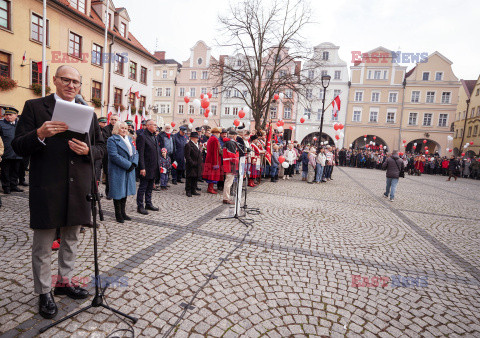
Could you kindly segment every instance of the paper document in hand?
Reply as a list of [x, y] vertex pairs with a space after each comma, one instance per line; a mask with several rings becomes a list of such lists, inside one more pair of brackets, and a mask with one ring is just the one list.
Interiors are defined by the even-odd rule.
[[88, 133], [91, 125], [94, 111], [93, 107], [83, 105], [69, 102], [61, 100], [57, 100], [55, 106], [51, 122], [54, 121], [64, 122], [69, 126], [68, 130], [79, 133]]

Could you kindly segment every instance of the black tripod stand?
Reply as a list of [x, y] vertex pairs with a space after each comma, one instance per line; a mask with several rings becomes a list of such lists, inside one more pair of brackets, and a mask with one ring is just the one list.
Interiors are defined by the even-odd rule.
[[[93, 307], [102, 307], [108, 309], [116, 314], [121, 315], [129, 319], [134, 323], [139, 319], [132, 317], [117, 310], [104, 303], [104, 293], [109, 284], [106, 284], [104, 288], [101, 291], [101, 281], [99, 272], [98, 259], [97, 236], [97, 224], [96, 220], [97, 214], [97, 202], [100, 207], [100, 200], [95, 175], [94, 162], [89, 134], [86, 134], [88, 144], [90, 151], [90, 157], [92, 174], [91, 193], [86, 196], [91, 205], [91, 210], [93, 221], [94, 254], [95, 284], [95, 295], [91, 304], [59, 320], [40, 329], [39, 332], [42, 333], [55, 326]], [[93, 131], [93, 135], [95, 135], [95, 131]]]

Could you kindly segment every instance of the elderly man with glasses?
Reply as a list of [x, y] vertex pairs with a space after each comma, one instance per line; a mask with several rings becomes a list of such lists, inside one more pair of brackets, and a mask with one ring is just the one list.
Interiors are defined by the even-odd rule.
[[51, 291], [52, 283], [51, 264], [52, 260], [51, 249], [52, 242], [55, 238], [56, 229], [60, 228], [61, 242], [58, 254], [58, 271], [54, 294], [67, 296], [73, 299], [83, 299], [89, 296], [89, 292], [74, 283], [74, 267], [77, 254], [77, 244], [81, 226], [91, 224], [91, 214], [90, 203], [86, 198], [91, 192], [92, 173], [90, 159], [97, 160], [101, 159], [106, 150], [102, 134], [95, 114], [93, 115], [88, 136], [68, 131], [68, 125], [63, 122], [51, 121], [56, 102], [61, 100], [75, 102], [81, 86], [81, 75], [75, 68], [63, 65], [58, 68], [53, 79], [57, 93], [45, 97], [26, 101], [24, 108], [19, 120], [12, 146], [17, 155], [31, 157], [29, 198], [30, 214], [30, 226], [33, 230], [32, 263], [35, 293], [39, 294], [39, 314], [45, 318], [54, 318], [57, 313], [57, 307]]

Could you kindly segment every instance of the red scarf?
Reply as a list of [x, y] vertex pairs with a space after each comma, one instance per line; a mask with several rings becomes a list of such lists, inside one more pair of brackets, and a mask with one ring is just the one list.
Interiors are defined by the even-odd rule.
[[168, 139], [169, 138], [170, 140], [171, 133], [166, 133]]

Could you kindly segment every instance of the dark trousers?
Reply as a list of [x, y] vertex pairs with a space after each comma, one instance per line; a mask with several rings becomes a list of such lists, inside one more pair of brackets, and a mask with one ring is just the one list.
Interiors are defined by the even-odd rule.
[[137, 206], [139, 207], [143, 207], [144, 205], [144, 199], [145, 201], [145, 205], [152, 205], [152, 194], [155, 178], [151, 179], [147, 179], [142, 176], [140, 176], [140, 181], [137, 193]]
[[171, 172], [172, 174], [172, 181], [174, 182], [178, 180], [181, 180], [185, 175], [184, 176], [184, 171], [182, 170], [172, 168]]
[[185, 189], [187, 193], [189, 192], [192, 193], [196, 192], [198, 177], [188, 177], [186, 178]]
[[17, 187], [18, 185], [19, 172], [22, 159], [3, 159], [0, 163], [1, 171], [1, 175], [0, 177], [2, 186], [4, 190]]
[[21, 160], [20, 164], [19, 173], [19, 183], [26, 183], [26, 170], [28, 169], [29, 165], [29, 157], [25, 157]]
[[106, 180], [105, 185], [105, 195], [108, 196], [109, 194], [109, 187], [108, 170], [108, 156], [105, 156], [103, 159], [102, 164], [103, 170], [105, 177]]
[[293, 164], [291, 164], [286, 170], [285, 168], [284, 175], [288, 175], [289, 177], [293, 177], [295, 165]]
[[161, 187], [166, 187], [168, 183], [169, 176], [168, 173], [161, 173], [160, 176], [160, 183]]

